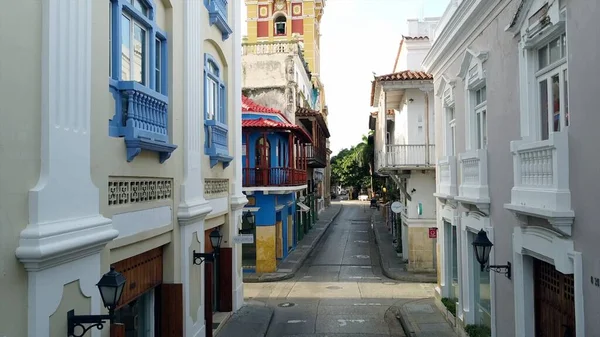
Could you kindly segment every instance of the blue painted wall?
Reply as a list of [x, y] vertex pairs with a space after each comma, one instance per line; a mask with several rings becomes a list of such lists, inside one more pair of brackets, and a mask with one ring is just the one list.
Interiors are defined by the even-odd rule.
[[[270, 144], [270, 157], [271, 167], [288, 167], [289, 153], [289, 133], [269, 133], [267, 137]], [[255, 160], [257, 151], [256, 144], [258, 139], [263, 136], [261, 132], [254, 132], [249, 136], [250, 145], [246, 155], [242, 156], [243, 163], [243, 167], [254, 168], [256, 164]], [[242, 146], [246, 148], [246, 138], [244, 135]], [[246, 163], [246, 156], [249, 156], [249, 167]], [[277, 149], [281, 147], [281, 151]]]

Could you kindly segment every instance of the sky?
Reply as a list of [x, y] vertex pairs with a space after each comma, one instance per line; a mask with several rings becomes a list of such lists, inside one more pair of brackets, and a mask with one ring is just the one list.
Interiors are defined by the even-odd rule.
[[[321, 25], [321, 79], [325, 86], [326, 103], [329, 111], [328, 125], [331, 134], [330, 141], [332, 156], [344, 148], [348, 148], [361, 142], [362, 136], [368, 133], [368, 120], [369, 112], [374, 110], [370, 105], [370, 95], [373, 72], [379, 75], [391, 73], [401, 37], [407, 34], [407, 19], [426, 17], [442, 16], [450, 0], [327, 0]], [[242, 24], [242, 33], [246, 36], [246, 25]], [[246, 13], [243, 9], [242, 20], [246, 22]]]

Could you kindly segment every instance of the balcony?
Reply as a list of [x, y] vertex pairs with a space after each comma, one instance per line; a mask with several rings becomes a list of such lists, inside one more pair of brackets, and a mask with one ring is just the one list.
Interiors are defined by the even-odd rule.
[[307, 166], [315, 168], [325, 168], [327, 164], [326, 148], [317, 148], [312, 144], [306, 144], [305, 148], [306, 152]]
[[459, 195], [455, 199], [459, 201], [474, 204], [485, 212], [489, 211], [489, 206], [490, 200], [489, 196], [488, 177], [487, 150], [482, 149], [461, 153], [458, 158], [460, 169], [460, 174], [461, 180], [459, 188]]
[[307, 184], [307, 172], [304, 170], [285, 167], [276, 167], [272, 168], [243, 168], [243, 187], [282, 187], [301, 186]]
[[438, 161], [437, 168], [440, 180], [437, 186], [437, 191], [434, 195], [439, 198], [444, 199], [453, 199], [457, 194], [457, 179], [456, 156], [447, 156], [449, 157], [444, 157]]
[[386, 145], [385, 161], [382, 168], [387, 170], [394, 169], [427, 168], [435, 168], [435, 145]]
[[116, 104], [117, 112], [110, 122], [110, 134], [115, 136], [124, 137], [127, 150], [127, 161], [131, 162], [143, 150], [158, 152], [160, 163], [164, 163], [178, 146], [169, 143], [168, 126], [168, 98], [134, 81], [115, 81], [111, 86], [111, 90], [117, 99]]
[[205, 0], [205, 5], [209, 13], [210, 25], [216, 25], [221, 32], [223, 41], [227, 40], [233, 31], [228, 22], [228, 0]]
[[574, 213], [571, 207], [571, 197], [569, 183], [569, 165], [568, 136], [567, 132], [557, 132], [551, 134], [548, 140], [542, 141], [511, 141], [511, 150], [513, 157], [514, 186], [511, 192], [511, 204], [505, 204], [505, 208], [513, 211], [521, 215], [530, 216], [547, 219], [551, 225], [564, 234], [571, 235], [571, 227], [574, 217]]

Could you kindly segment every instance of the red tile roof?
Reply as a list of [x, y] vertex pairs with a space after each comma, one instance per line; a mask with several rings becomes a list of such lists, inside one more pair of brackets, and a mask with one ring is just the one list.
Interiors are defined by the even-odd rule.
[[379, 76], [375, 79], [378, 81], [396, 81], [419, 80], [433, 80], [433, 75], [420, 71], [405, 70], [403, 71], [391, 74]]
[[281, 111], [273, 108], [263, 106], [256, 103], [252, 100], [246, 96], [242, 95], [242, 112], [249, 112], [270, 113], [281, 113]]
[[427, 81], [433, 81], [433, 75], [421, 71], [403, 70], [405, 71], [397, 72], [392, 74], [377, 76], [374, 81], [372, 81], [371, 99], [370, 102], [371, 106], [373, 106], [375, 98], [375, 94], [377, 82], [405, 81], [412, 81], [416, 80]]
[[252, 120], [247, 119], [242, 121], [242, 128], [253, 128], [274, 129], [289, 130], [295, 133], [299, 136], [307, 141], [312, 141], [310, 136], [298, 125], [281, 122], [263, 118]]
[[317, 122], [321, 128], [324, 132], [326, 137], [329, 138], [330, 134], [327, 123], [324, 118], [322, 113], [319, 112], [308, 108], [298, 106], [296, 112], [296, 118], [298, 119], [309, 118], [313, 117], [316, 118]]

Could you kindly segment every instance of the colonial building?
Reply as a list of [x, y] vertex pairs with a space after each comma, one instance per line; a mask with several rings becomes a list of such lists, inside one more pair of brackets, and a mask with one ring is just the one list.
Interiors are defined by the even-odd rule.
[[309, 230], [302, 220], [302, 215], [309, 211], [309, 207], [298, 200], [297, 192], [306, 189], [307, 179], [306, 173], [307, 167], [306, 144], [310, 143], [311, 139], [304, 129], [292, 123], [277, 110], [261, 106], [243, 96], [242, 116], [243, 140], [243, 190], [249, 201], [245, 209], [254, 213], [256, 227], [248, 229], [254, 231], [254, 244], [246, 244], [243, 249], [244, 269], [258, 273], [275, 272], [278, 261], [283, 259], [296, 247], [298, 240]]
[[[94, 326], [88, 336], [109, 336], [109, 330], [118, 335], [171, 336], [212, 336], [212, 312], [237, 310], [243, 303], [241, 260], [241, 247], [233, 244], [246, 200], [242, 192], [241, 138], [241, 97], [241, 74], [241, 45], [240, 26], [235, 18], [241, 16], [241, 2], [220, 0], [210, 1], [97, 0], [18, 2], [0, 16], [5, 28], [0, 37], [8, 41], [2, 51], [3, 64], [16, 64], [20, 67], [2, 67], [0, 98], [6, 111], [19, 111], [0, 124], [0, 141], [5, 159], [0, 169], [0, 223], [2, 253], [0, 298], [7, 304], [0, 316], [0, 335], [41, 337], [83, 332], [76, 324], [91, 326], [88, 315], [112, 314], [101, 332]], [[120, 274], [108, 274], [117, 281], [126, 279], [113, 304], [95, 286], [111, 267]], [[40, 18], [33, 23], [25, 17]]]
[[375, 170], [378, 174], [390, 177], [401, 190], [400, 201], [405, 208], [401, 213], [402, 224], [398, 227], [394, 227], [392, 232], [401, 248], [402, 257], [407, 263], [407, 271], [434, 272], [436, 268], [435, 240], [429, 237], [429, 227], [435, 227], [436, 219], [435, 199], [433, 195], [435, 191], [435, 151], [433, 103], [433, 75], [421, 71], [421, 62], [430, 47], [429, 35], [437, 23], [437, 18], [422, 20], [408, 20], [408, 36], [403, 36], [399, 46], [393, 73], [376, 77], [372, 83], [371, 106], [378, 110], [371, 113], [369, 124], [370, 128], [374, 132]]
[[330, 200], [328, 190], [329, 182], [324, 178], [331, 175], [327, 153], [327, 140], [330, 136], [327, 125], [327, 108], [325, 102], [324, 87], [320, 79], [319, 27], [325, 1], [298, 1], [292, 2], [279, 0], [275, 1], [260, 1], [246, 1], [248, 34], [243, 43], [243, 94], [260, 104], [280, 110], [288, 120], [304, 128], [313, 141], [306, 149], [308, 164], [307, 189], [304, 194], [311, 209], [309, 222], [314, 223], [318, 218], [318, 214]]
[[[491, 327], [492, 336], [593, 336], [600, 326], [597, 318], [599, 293], [595, 206], [590, 203], [596, 190], [593, 155], [599, 117], [594, 111], [596, 96], [591, 79], [600, 73], [597, 67], [589, 67], [596, 61], [597, 45], [589, 41], [596, 41], [599, 27], [596, 18], [600, 10], [588, 1], [572, 1], [513, 0], [500, 2], [451, 1], [439, 27], [432, 48], [422, 64], [435, 78], [435, 116], [438, 169], [437, 185], [440, 268], [438, 294], [457, 302], [458, 325], [479, 324]], [[482, 244], [488, 248], [476, 252], [472, 247]]]

